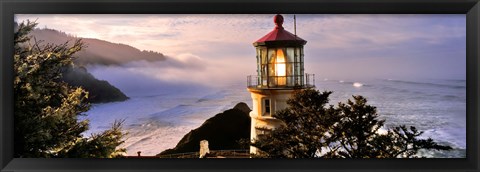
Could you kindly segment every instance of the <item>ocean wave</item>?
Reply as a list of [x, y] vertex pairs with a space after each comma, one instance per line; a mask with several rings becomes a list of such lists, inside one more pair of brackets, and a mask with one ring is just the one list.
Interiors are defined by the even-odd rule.
[[416, 85], [433, 86], [446, 88], [459, 89], [465, 89], [466, 87], [467, 86], [459, 85], [451, 85], [435, 83], [427, 82], [421, 82], [409, 81], [401, 80], [387, 79], [387, 81], [399, 83], [409, 84]]
[[447, 81], [459, 83], [466, 83], [466, 80], [462, 79], [448, 79], [444, 80]]
[[417, 157], [418, 156], [429, 158], [466, 158], [466, 149], [458, 148], [454, 148], [451, 150], [428, 150], [422, 149], [417, 153]]
[[151, 114], [150, 117], [154, 119], [164, 118], [167, 116], [177, 116], [189, 113], [191, 110], [192, 109], [188, 107], [193, 105], [181, 104], [179, 105], [175, 106], [159, 112]]
[[354, 82], [342, 80], [331, 80], [329, 81], [334, 81], [339, 83], [342, 84], [346, 84], [351, 85], [355, 87], [360, 87], [367, 86], [366, 84], [359, 82]]
[[225, 97], [227, 93], [227, 91], [224, 90], [220, 91], [219, 91], [215, 93], [206, 95], [198, 99], [197, 102], [203, 102], [218, 99], [216, 100], [221, 99], [225, 98]]
[[443, 100], [465, 100], [464, 97], [457, 96], [453, 95], [445, 95], [441, 98], [443, 98]]
[[454, 148], [462, 149], [466, 149], [466, 134], [464, 129], [458, 128], [452, 128], [451, 126], [447, 126], [447, 127], [432, 129], [424, 130], [424, 132], [419, 138], [425, 139], [429, 138], [433, 139], [439, 143], [451, 146]]
[[354, 82], [352, 85], [355, 87], [362, 87], [364, 84], [358, 82]]

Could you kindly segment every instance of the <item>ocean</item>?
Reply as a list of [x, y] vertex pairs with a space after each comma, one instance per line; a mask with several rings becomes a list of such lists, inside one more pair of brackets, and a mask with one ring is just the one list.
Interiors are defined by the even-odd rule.
[[[334, 91], [330, 98], [330, 104], [337, 105], [338, 102], [345, 102], [354, 95], [361, 95], [367, 98], [369, 104], [377, 107], [379, 117], [386, 120], [385, 124], [388, 129], [400, 125], [414, 126], [425, 133], [420, 137], [425, 138], [429, 137], [442, 144], [451, 145], [454, 149], [450, 151], [422, 151], [421, 155], [434, 158], [461, 158], [466, 156], [466, 80], [429, 79], [415, 80], [380, 79], [358, 80], [316, 79], [316, 89]], [[191, 130], [200, 126], [205, 120], [234, 106], [240, 102], [245, 102], [251, 108], [252, 104], [250, 94], [247, 90], [245, 83], [238, 83], [216, 88], [206, 89], [204, 91], [192, 90], [169, 91], [168, 89], [148, 95], [130, 96], [128, 101], [99, 104], [94, 104], [82, 119], [90, 119], [90, 129], [85, 134], [97, 133], [108, 128], [116, 120], [125, 119], [124, 128], [128, 133], [123, 147], [127, 148], [127, 155], [136, 155], [136, 151], [141, 151], [143, 155], [154, 155], [169, 148], [173, 148], [182, 137]]]

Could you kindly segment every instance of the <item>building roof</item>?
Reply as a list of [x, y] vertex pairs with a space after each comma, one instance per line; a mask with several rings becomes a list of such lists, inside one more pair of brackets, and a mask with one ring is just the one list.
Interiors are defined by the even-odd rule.
[[259, 43], [273, 42], [278, 41], [283, 41], [294, 42], [302, 45], [306, 44], [307, 41], [285, 30], [282, 25], [283, 23], [283, 17], [279, 14], [277, 14], [274, 18], [274, 23], [276, 24], [275, 29], [270, 32], [255, 42], [254, 41], [254, 45], [258, 44]]

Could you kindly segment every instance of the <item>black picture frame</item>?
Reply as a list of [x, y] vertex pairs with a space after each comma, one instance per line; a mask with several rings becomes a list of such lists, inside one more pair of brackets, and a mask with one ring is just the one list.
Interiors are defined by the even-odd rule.
[[[479, 0], [256, 0], [247, 0], [241, 1], [231, 0], [71, 0], [1, 0], [0, 5], [1, 40], [0, 45], [1, 56], [0, 61], [1, 71], [0, 114], [0, 171], [129, 171], [249, 171], [479, 171], [479, 112], [479, 75], [480, 6]], [[466, 158], [441, 159], [295, 159], [135, 159], [43, 159], [13, 158], [13, 57], [13, 28], [14, 14], [164, 14], [170, 14], [220, 14], [237, 13], [241, 14], [312, 13], [332, 14], [336, 13], [365, 14], [466, 14], [467, 52], [467, 96], [467, 149]]]

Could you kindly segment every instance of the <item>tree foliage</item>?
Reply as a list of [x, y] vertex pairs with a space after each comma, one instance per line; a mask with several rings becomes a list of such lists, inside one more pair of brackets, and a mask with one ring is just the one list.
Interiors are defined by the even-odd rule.
[[414, 127], [398, 126], [383, 132], [378, 131], [384, 126], [385, 120], [380, 120], [375, 107], [367, 104], [367, 100], [361, 96], [353, 96], [353, 100], [349, 100], [345, 103], [340, 102], [336, 108], [332, 105], [326, 105], [329, 101], [328, 97], [332, 92], [325, 91], [321, 93], [317, 90], [311, 89], [296, 91], [292, 97], [286, 103], [290, 106], [283, 110], [277, 112], [272, 116], [283, 121], [285, 125], [258, 137], [258, 139], [252, 142], [252, 145], [260, 150], [254, 157], [295, 158], [312, 158], [316, 157], [327, 158], [409, 158], [418, 157], [417, 153], [421, 149], [448, 150], [453, 149], [449, 146], [439, 145], [430, 138], [426, 139], [420, 139], [417, 137], [424, 133], [419, 131]]
[[28, 21], [25, 23], [20, 23], [14, 35], [14, 117], [14, 147], [15, 157], [113, 157], [126, 150], [116, 148], [122, 142], [121, 122], [115, 122], [112, 128], [99, 134], [94, 134], [89, 138], [84, 138], [82, 133], [88, 129], [88, 120], [79, 121], [79, 117], [89, 110], [90, 104], [86, 102], [89, 93], [79, 87], [72, 87], [60, 80], [62, 71], [72, 66], [73, 54], [81, 50], [83, 46], [81, 40], [76, 40], [70, 47], [68, 42], [60, 45], [47, 44], [42, 47], [36, 39], [31, 44], [29, 33], [38, 24]]

